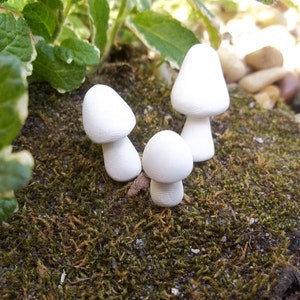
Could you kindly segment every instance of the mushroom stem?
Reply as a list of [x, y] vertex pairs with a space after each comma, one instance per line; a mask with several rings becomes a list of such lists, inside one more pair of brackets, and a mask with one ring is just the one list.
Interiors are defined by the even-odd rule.
[[121, 182], [128, 181], [136, 177], [141, 171], [141, 163], [139, 155], [133, 144], [132, 144], [130, 140], [127, 136], [116, 141], [102, 144], [102, 148], [103, 152], [105, 169], [110, 177], [115, 180]]
[[152, 179], [150, 185], [150, 192], [152, 200], [156, 205], [163, 207], [170, 207], [175, 206], [181, 202], [183, 198], [184, 192], [182, 181], [178, 181], [173, 183], [161, 183], [156, 181]]
[[210, 121], [209, 117], [204, 117], [200, 118], [200, 117], [187, 116], [187, 118], [181, 134], [182, 137], [188, 145], [192, 153], [194, 163], [195, 162], [204, 161], [209, 159], [213, 157], [215, 151], [214, 144], [212, 136]]

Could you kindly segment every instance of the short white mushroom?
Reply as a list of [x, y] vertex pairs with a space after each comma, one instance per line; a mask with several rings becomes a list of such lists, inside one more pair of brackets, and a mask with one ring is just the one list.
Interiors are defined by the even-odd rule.
[[149, 140], [145, 147], [142, 158], [142, 162], [143, 168], [148, 177], [151, 178], [150, 188], [150, 192], [152, 200], [156, 205], [164, 207], [170, 207], [175, 206], [181, 202], [183, 198], [184, 192], [182, 181], [185, 178], [191, 173], [193, 166], [193, 161], [192, 154], [188, 146], [180, 135], [170, 130], [165, 130], [157, 133]]
[[105, 168], [109, 176], [113, 179], [121, 182], [130, 180], [137, 176], [141, 171], [141, 159], [136, 149], [127, 136], [132, 130], [136, 124], [136, 120], [134, 114], [129, 106], [114, 89], [106, 85], [96, 84], [88, 90], [84, 98], [82, 109], [83, 126], [87, 135], [93, 142], [102, 144]]
[[178, 75], [173, 86], [171, 93], [171, 102], [175, 110], [187, 116], [181, 135], [189, 146], [192, 152], [194, 161], [204, 161], [213, 157], [215, 152], [214, 144], [211, 131], [210, 117], [223, 113], [229, 107], [229, 96], [218, 55], [216, 51], [208, 45], [202, 44], [196, 44], [190, 48], [185, 57]]

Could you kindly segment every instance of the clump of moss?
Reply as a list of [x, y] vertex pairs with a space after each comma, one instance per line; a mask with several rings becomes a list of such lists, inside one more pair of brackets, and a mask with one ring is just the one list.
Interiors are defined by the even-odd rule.
[[[103, 165], [103, 159], [100, 146], [92, 143], [85, 135], [81, 123], [81, 106], [83, 95], [94, 82], [108, 84], [117, 90], [133, 109], [137, 118], [137, 125], [130, 137], [140, 153], [151, 136], [159, 130], [170, 129], [180, 132], [185, 119], [171, 108], [169, 98], [170, 90], [151, 75], [151, 63], [144, 60], [109, 64], [102, 75], [90, 78], [79, 90], [63, 95], [57, 93], [47, 86], [39, 84], [31, 87], [30, 115], [25, 127], [15, 146], [30, 149], [36, 162], [33, 178], [28, 187], [17, 194], [21, 208], [0, 231], [0, 285], [3, 299], [53, 298], [78, 299], [186, 299], [267, 299], [277, 286], [281, 275], [276, 271], [277, 265], [296, 265], [295, 254], [300, 245], [293, 248], [299, 217], [299, 162], [300, 128], [293, 120], [291, 113], [283, 104], [271, 111], [263, 110], [255, 105], [252, 98], [237, 91], [231, 91], [231, 105], [228, 111], [212, 120], [216, 149], [216, 157], [206, 162], [196, 164], [192, 173], [184, 182], [186, 195], [183, 202], [175, 208], [160, 208], [153, 205], [148, 192], [142, 190], [131, 198], [127, 194], [132, 183], [116, 183], [106, 175]], [[60, 282], [63, 271], [67, 274], [64, 282]]]

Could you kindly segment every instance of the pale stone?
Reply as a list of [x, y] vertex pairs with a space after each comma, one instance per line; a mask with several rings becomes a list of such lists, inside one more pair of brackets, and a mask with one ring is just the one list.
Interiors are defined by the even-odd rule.
[[277, 49], [273, 47], [269, 46], [266, 46], [256, 51], [252, 52], [245, 56], [245, 60], [246, 64], [256, 70], [260, 70], [270, 68], [277, 67], [281, 67], [283, 64], [283, 56], [281, 52]]
[[286, 103], [290, 103], [293, 99], [297, 92], [300, 86], [300, 83], [298, 74], [294, 72], [287, 72], [287, 73], [278, 83], [280, 90], [281, 97], [283, 98]]
[[269, 96], [277, 100], [279, 99], [280, 95], [280, 90], [278, 86], [276, 85], [269, 85], [265, 87], [261, 90], [261, 92], [265, 92], [269, 94]]
[[271, 109], [275, 106], [276, 100], [270, 96], [267, 92], [261, 92], [254, 95], [254, 98], [259, 105], [266, 109]]
[[272, 25], [278, 24], [286, 26], [286, 20], [282, 13], [277, 9], [272, 7], [266, 6], [262, 6], [261, 8], [257, 10], [253, 16], [255, 19], [257, 24], [261, 27], [266, 27]]
[[283, 17], [285, 18], [286, 22], [286, 28], [290, 31], [292, 31], [297, 28], [298, 25], [299, 27], [299, 12], [294, 8], [290, 7], [285, 11], [283, 13]]
[[245, 76], [245, 77], [240, 80], [239, 83], [240, 87], [251, 93], [254, 93], [259, 91], [266, 86], [278, 81], [283, 78], [286, 73], [285, 69], [281, 67], [274, 67], [276, 68], [272, 68], [258, 71]]
[[248, 32], [245, 32], [233, 38], [233, 43], [236, 47], [239, 54], [242, 55], [246, 55], [259, 49], [267, 46], [271, 46], [281, 51], [285, 58], [285, 53], [295, 45], [295, 38], [291, 34], [284, 26], [280, 25], [273, 25], [263, 28], [265, 29]]
[[296, 94], [296, 95], [293, 100], [292, 104], [292, 108], [296, 113], [300, 113], [300, 88], [299, 88]]
[[295, 121], [298, 123], [300, 123], [300, 113], [299, 113], [295, 115]]
[[256, 32], [258, 31], [258, 27], [256, 25], [254, 20], [250, 15], [246, 14], [244, 15], [240, 15], [235, 18], [231, 19], [226, 23], [224, 31], [230, 32], [233, 38], [238, 38], [241, 34], [248, 33]]
[[167, 86], [171, 86], [174, 82], [177, 76], [177, 73], [174, 68], [173, 68], [167, 63], [165, 62], [161, 64], [155, 70], [155, 74], [159, 80], [163, 81]]
[[246, 73], [247, 69], [244, 62], [238, 55], [233, 46], [229, 45], [224, 45], [226, 46], [222, 46], [218, 49], [218, 53], [220, 60], [224, 76], [225, 79], [227, 83], [231, 83], [236, 82], [242, 78]]
[[265, 28], [261, 30], [261, 38], [264, 42], [266, 47], [267, 46], [272, 46], [282, 51], [286, 50], [284, 49], [289, 49], [295, 45], [295, 39], [285, 26], [279, 25], [273, 25]]
[[294, 46], [292, 47], [284, 53], [284, 67], [289, 70], [298, 72], [300, 75], [300, 42], [299, 42]]

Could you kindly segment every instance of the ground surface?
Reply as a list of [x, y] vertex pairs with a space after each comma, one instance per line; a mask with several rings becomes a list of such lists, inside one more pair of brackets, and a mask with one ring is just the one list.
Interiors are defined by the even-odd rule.
[[[231, 108], [224, 114], [211, 120], [216, 148], [215, 158], [196, 165], [192, 173], [184, 182], [186, 195], [184, 200], [178, 207], [162, 209], [151, 204], [148, 190], [141, 190], [139, 184], [114, 182], [105, 174], [101, 147], [93, 143], [85, 136], [81, 121], [81, 106], [84, 93], [95, 83], [105, 83], [116, 89], [131, 106], [137, 118], [137, 124], [130, 137], [140, 153], [151, 136], [159, 130], [170, 129], [180, 132], [185, 118], [173, 111], [169, 99], [170, 90], [152, 76], [153, 62], [143, 59], [124, 63], [116, 61], [107, 65], [101, 76], [94, 76], [85, 82], [79, 90], [63, 95], [40, 83], [30, 87], [30, 116], [14, 148], [31, 150], [36, 164], [32, 180], [27, 188], [17, 193], [21, 209], [0, 230], [0, 287], [2, 299], [263, 299], [296, 299], [300, 289], [299, 269], [300, 263], [300, 177], [300, 127], [293, 120], [292, 113], [283, 105], [270, 112], [257, 107], [251, 98], [237, 91], [231, 91]], [[60, 283], [61, 275], [66, 272], [64, 282]]]

